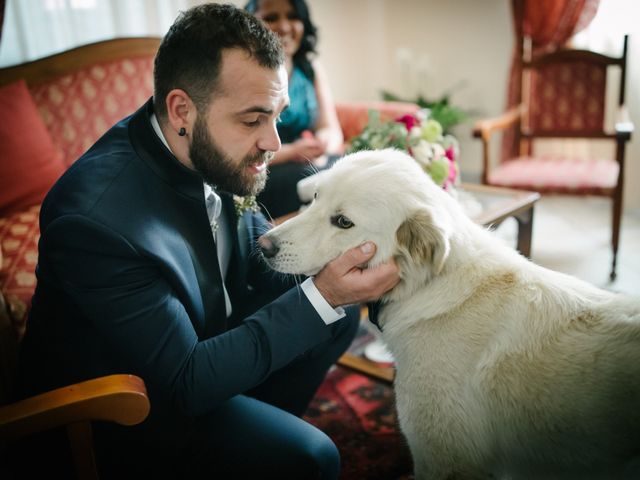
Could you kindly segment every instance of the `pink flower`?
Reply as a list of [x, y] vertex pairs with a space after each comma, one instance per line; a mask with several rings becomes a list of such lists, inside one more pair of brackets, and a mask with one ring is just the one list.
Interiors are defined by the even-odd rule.
[[395, 121], [399, 123], [403, 123], [408, 131], [412, 131], [410, 130], [415, 126], [419, 126], [420, 122], [416, 117], [412, 115], [407, 114], [395, 119]]
[[451, 146], [445, 150], [445, 155], [451, 162], [452, 164], [455, 160], [455, 151], [453, 146]]
[[450, 186], [454, 185], [456, 179], [458, 175], [457, 167], [455, 161], [453, 157], [453, 152], [449, 153], [449, 150], [453, 150], [450, 147], [445, 154], [449, 161], [449, 169], [448, 176], [444, 183], [443, 188], [448, 191]]

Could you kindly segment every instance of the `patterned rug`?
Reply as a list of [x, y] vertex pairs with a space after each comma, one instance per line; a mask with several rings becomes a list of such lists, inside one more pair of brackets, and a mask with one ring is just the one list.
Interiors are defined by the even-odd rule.
[[[397, 422], [394, 394], [392, 386], [336, 365], [328, 374], [304, 417], [307, 421], [326, 433], [334, 442], [340, 451], [342, 464], [340, 480], [406, 480], [413, 479], [411, 457], [405, 440], [401, 434]], [[364, 340], [363, 335], [359, 335], [355, 347]]]

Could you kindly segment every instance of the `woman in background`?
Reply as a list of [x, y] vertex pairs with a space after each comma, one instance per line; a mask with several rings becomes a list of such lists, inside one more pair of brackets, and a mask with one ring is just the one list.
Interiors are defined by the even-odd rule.
[[313, 57], [317, 40], [317, 31], [310, 18], [308, 6], [304, 0], [252, 0], [244, 7], [265, 23], [281, 39], [286, 59], [286, 65], [289, 76], [289, 87], [290, 107], [281, 114], [278, 130], [282, 144], [281, 150], [277, 152], [269, 168], [270, 172], [266, 187], [257, 199], [266, 215], [275, 218], [297, 210], [302, 205], [295, 188], [298, 181], [324, 166], [328, 158], [342, 153], [343, 138], [326, 75], [317, 59]]

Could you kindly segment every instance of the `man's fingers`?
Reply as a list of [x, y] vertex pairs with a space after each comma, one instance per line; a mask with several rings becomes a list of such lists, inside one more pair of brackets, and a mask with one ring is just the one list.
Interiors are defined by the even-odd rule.
[[395, 261], [391, 260], [372, 268], [362, 270], [361, 275], [364, 289], [373, 293], [373, 298], [377, 298], [392, 289], [400, 280], [399, 274], [399, 270]]
[[326, 300], [332, 305], [342, 305], [378, 299], [394, 287], [399, 282], [399, 269], [393, 259], [372, 268], [357, 268], [371, 259], [375, 253], [377, 247], [371, 241], [357, 247], [353, 248], [331, 262], [320, 272], [316, 275], [314, 283]]
[[375, 253], [376, 247], [372, 242], [366, 242], [363, 244], [349, 250], [335, 260], [335, 265], [340, 271], [345, 273], [365, 263], [372, 258]]

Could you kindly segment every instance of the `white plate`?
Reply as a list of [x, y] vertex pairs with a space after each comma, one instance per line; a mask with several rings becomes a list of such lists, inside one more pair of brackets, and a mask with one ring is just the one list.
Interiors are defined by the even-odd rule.
[[368, 359], [375, 362], [380, 363], [394, 363], [394, 357], [388, 350], [385, 343], [381, 340], [375, 340], [366, 346], [364, 350], [364, 356]]

